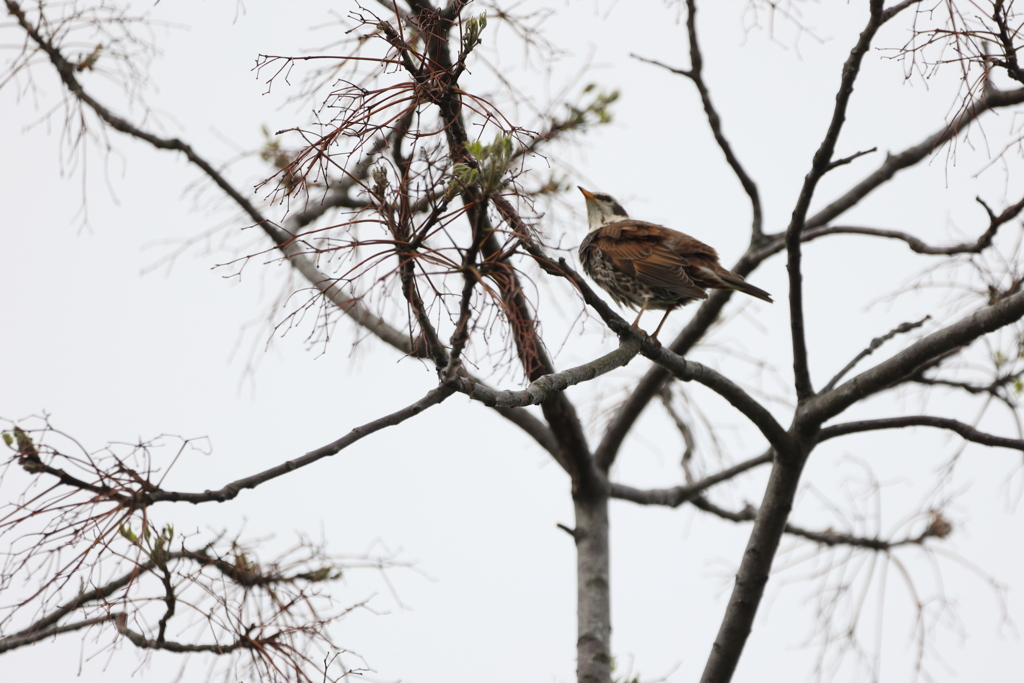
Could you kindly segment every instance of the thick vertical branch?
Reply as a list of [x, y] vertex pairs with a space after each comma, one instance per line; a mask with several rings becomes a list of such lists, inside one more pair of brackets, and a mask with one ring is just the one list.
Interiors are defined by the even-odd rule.
[[[575, 506], [578, 579], [578, 681], [590, 683], [611, 683], [609, 553], [608, 511], [608, 481], [596, 468], [575, 408], [564, 393], [554, 392], [542, 403], [542, 409], [561, 450], [560, 461], [569, 464]], [[425, 0], [411, 0], [410, 4], [417, 10], [421, 21], [437, 22], [429, 52], [434, 61], [446, 71], [444, 92], [438, 97], [437, 104], [444, 121], [450, 156], [453, 163], [475, 164], [466, 147], [468, 137], [462, 110], [462, 95], [456, 84], [458, 73], [453, 67], [449, 37], [453, 21], [443, 16]], [[508, 266], [492, 276], [498, 287], [524, 371], [531, 381], [554, 372], [554, 366], [538, 335], [536, 325], [514, 269]], [[505, 257], [487, 214], [488, 202], [479, 186], [464, 187], [462, 197], [484, 260], [497, 269]]]
[[794, 381], [798, 400], [802, 402], [811, 396], [813, 392], [809, 371], [804, 321], [801, 263], [801, 237], [808, 209], [817, 184], [829, 168], [838, 138], [845, 120], [846, 111], [863, 58], [870, 46], [871, 40], [884, 21], [882, 0], [873, 0], [870, 4], [870, 19], [844, 65], [841, 81], [831, 122], [823, 140], [813, 158], [811, 169], [806, 176], [786, 233], [786, 243], [788, 255], [787, 268], [789, 274], [791, 329], [793, 353]]
[[[493, 275], [507, 314], [520, 361], [530, 381], [556, 370], [537, 333], [536, 325], [514, 269], [510, 267]], [[574, 490], [599, 491], [608, 485], [595, 467], [575, 408], [562, 392], [555, 392], [541, 406], [563, 451], [565, 461], [570, 463]], [[437, 102], [445, 127], [451, 158], [454, 163], [476, 164], [466, 148], [468, 136], [462, 110], [462, 96], [455, 82], [448, 82], [446, 89]], [[504, 255], [487, 212], [487, 203], [480, 188], [473, 184], [463, 190], [462, 197], [470, 220], [482, 240], [480, 252], [483, 259], [492, 261]], [[452, 62], [448, 37], [453, 23], [442, 18], [434, 37], [431, 55], [436, 62], [451, 73]], [[416, 0], [414, 4], [422, 16], [432, 16], [437, 11], [423, 0]]]
[[792, 507], [804, 461], [802, 457], [795, 462], [787, 458], [776, 458], [761, 507], [753, 527], [723, 620], [701, 679], [701, 683], [727, 683], [731, 679], [750, 633], [753, 621], [769, 577], [770, 569]]
[[[767, 582], [772, 563], [792, 507], [800, 477], [813, 436], [820, 424], [801, 419], [799, 410], [794, 426], [792, 449], [790, 453], [780, 452], [775, 462], [762, 505], [753, 528], [720, 629], [701, 680], [705, 683], [727, 683], [731, 679], [743, 650]], [[884, 22], [896, 14], [895, 10], [883, 11], [883, 0], [871, 0], [870, 18], [844, 65], [832, 119], [821, 145], [814, 156], [810, 172], [806, 176], [786, 234], [790, 288], [791, 329], [794, 359], [795, 389], [801, 406], [814, 395], [809, 372], [803, 315], [800, 241], [810, 202], [817, 184], [830, 167], [837, 140], [845, 120], [846, 111], [861, 64], [875, 34]], [[911, 3], [902, 3], [900, 10]]]
[[577, 646], [577, 683], [609, 683], [611, 679], [611, 668], [610, 575], [608, 500], [607, 492], [596, 495], [574, 495], [574, 504], [576, 526], [573, 533], [577, 549], [578, 637]]

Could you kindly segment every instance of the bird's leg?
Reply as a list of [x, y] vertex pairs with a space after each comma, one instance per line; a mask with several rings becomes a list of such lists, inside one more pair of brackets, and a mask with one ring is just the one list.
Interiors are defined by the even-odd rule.
[[636, 318], [631, 326], [635, 329], [640, 329], [638, 326], [640, 320], [643, 314], [647, 308], [649, 304], [649, 299], [644, 299], [643, 304]]
[[669, 307], [654, 333], [652, 336], [652, 340], [657, 340], [658, 335], [661, 329], [665, 323], [670, 313], [672, 312], [673, 308]]

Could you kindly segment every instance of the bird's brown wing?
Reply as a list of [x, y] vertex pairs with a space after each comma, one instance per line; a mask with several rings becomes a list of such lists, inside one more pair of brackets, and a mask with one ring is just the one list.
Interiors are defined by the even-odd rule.
[[695, 283], [689, 270], [692, 263], [688, 255], [718, 258], [712, 248], [688, 236], [658, 225], [635, 220], [624, 220], [606, 226], [598, 231], [590, 244], [600, 249], [612, 262], [617, 269], [635, 276], [645, 284], [664, 289], [684, 297], [699, 299], [707, 298], [706, 291]]

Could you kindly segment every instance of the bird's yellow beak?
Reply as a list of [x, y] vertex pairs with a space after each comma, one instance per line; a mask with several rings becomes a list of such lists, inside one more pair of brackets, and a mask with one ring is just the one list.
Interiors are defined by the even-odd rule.
[[589, 191], [583, 188], [578, 186], [578, 188], [587, 200], [595, 199], [595, 195]]

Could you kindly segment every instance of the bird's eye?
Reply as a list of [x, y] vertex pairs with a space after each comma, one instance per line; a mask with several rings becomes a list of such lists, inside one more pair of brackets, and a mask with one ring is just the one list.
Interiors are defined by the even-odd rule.
[[614, 202], [613, 198], [609, 195], [601, 193], [599, 194], [595, 194], [595, 197], [600, 200], [606, 202]]

